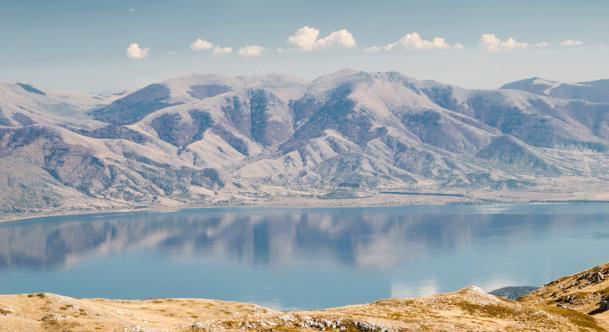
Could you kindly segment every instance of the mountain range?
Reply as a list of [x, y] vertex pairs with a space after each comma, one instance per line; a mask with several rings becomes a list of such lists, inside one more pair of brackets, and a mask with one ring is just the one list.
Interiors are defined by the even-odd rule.
[[509, 83], [496, 90], [467, 89], [430, 80], [421, 81], [395, 72], [369, 72], [343, 70], [308, 81], [282, 74], [228, 77], [210, 74], [184, 76], [153, 84], [131, 92], [107, 95], [50, 92], [22, 83], [0, 83], [0, 211], [5, 214], [38, 213], [46, 211], [251, 203], [277, 197], [354, 197], [384, 192], [411, 193], [484, 191], [535, 192], [590, 190], [586, 183], [603, 184], [609, 180], [609, 79], [569, 84], [535, 78]]

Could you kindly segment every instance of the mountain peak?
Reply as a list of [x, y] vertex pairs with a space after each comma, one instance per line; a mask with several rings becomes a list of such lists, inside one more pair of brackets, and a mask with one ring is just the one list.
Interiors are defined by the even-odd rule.
[[313, 82], [317, 82], [330, 81], [345, 77], [352, 76], [359, 73], [364, 73], [363, 71], [359, 71], [354, 69], [346, 68], [339, 70], [331, 73], [320, 76], [314, 80], [313, 81]]
[[519, 90], [537, 94], [549, 95], [553, 89], [561, 85], [562, 83], [538, 77], [533, 77], [531, 78], [525, 79], [508, 83], [500, 87], [500, 89], [506, 89]]
[[4, 89], [9, 89], [13, 91], [13, 93], [21, 94], [24, 93], [46, 96], [45, 92], [37, 88], [36, 88], [30, 84], [17, 82], [15, 83], [4, 82], [0, 82], [0, 86]]
[[500, 89], [508, 89], [524, 91], [531, 93], [563, 99], [572, 99], [581, 100], [594, 103], [609, 103], [609, 95], [606, 94], [609, 87], [609, 79], [574, 83], [563, 83], [536, 77], [527, 79], [504, 84]]

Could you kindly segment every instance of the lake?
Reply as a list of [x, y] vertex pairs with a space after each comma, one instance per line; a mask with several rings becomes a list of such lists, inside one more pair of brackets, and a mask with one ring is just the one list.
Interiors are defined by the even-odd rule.
[[488, 291], [507, 285], [541, 285], [557, 277], [578, 272], [609, 260], [609, 204], [574, 203], [564, 204], [466, 206], [420, 206], [365, 208], [238, 208], [192, 209], [169, 212], [112, 213], [76, 216], [47, 217], [0, 224], [0, 293], [49, 292], [78, 297], [99, 297], [133, 299], [168, 297], [194, 297], [251, 302], [275, 308], [320, 308], [367, 302], [382, 298], [418, 296], [450, 291], [474, 284]]

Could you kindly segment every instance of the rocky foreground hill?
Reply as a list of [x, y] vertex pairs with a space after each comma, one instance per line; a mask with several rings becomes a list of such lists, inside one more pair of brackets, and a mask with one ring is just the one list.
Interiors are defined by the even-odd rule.
[[278, 311], [250, 304], [196, 299], [164, 299], [132, 301], [97, 299], [77, 299], [51, 294], [0, 295], [0, 330], [5, 331], [165, 331], [214, 331], [235, 330], [258, 331], [295, 331], [299, 330], [318, 331], [331, 330], [344, 331], [609, 331], [609, 263], [587, 271], [551, 282], [534, 292], [515, 301], [504, 299], [485, 293], [477, 287], [470, 287], [451, 293], [412, 299], [387, 299], [368, 304], [312, 311]]
[[230, 204], [253, 204], [286, 198], [313, 200], [372, 197], [384, 192], [418, 194], [453, 193], [465, 200], [510, 200], [511, 195], [523, 200], [606, 200], [609, 168], [609, 80], [566, 84], [535, 78], [508, 84], [498, 90], [472, 90], [433, 81], [420, 81], [395, 72], [378, 73], [344, 70], [308, 81], [284, 75], [224, 77], [217, 75], [191, 75], [152, 84], [134, 92], [106, 96], [49, 92], [24, 83], [0, 83], [0, 213], [9, 214], [64, 212], [71, 210]]

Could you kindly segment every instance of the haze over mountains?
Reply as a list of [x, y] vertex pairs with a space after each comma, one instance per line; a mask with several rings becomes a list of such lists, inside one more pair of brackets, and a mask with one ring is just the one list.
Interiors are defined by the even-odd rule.
[[609, 177], [609, 80], [567, 84], [536, 78], [510, 83], [497, 90], [471, 90], [433, 81], [420, 81], [395, 72], [377, 73], [343, 70], [309, 82], [286, 75], [225, 77], [217, 75], [190, 75], [150, 85], [126, 95], [98, 96], [47, 92], [22, 83], [0, 83], [0, 211], [7, 213], [114, 207], [200, 205], [227, 203], [239, 204], [280, 196], [326, 197], [386, 191], [405, 191], [409, 192], [487, 190], [545, 190], [547, 184], [580, 183], [580, 179], [602, 183]]

